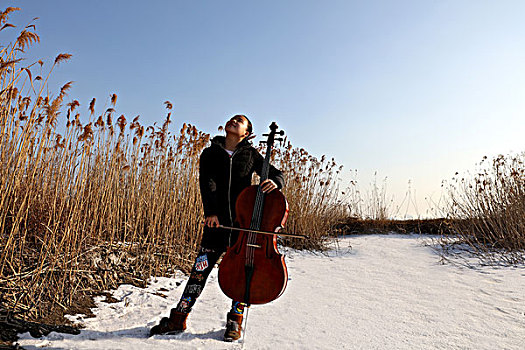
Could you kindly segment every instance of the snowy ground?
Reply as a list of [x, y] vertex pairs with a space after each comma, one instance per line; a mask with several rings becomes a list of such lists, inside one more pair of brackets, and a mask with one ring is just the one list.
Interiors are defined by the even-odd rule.
[[[326, 256], [294, 251], [286, 253], [290, 279], [286, 291], [278, 300], [266, 305], [253, 306], [249, 312], [247, 332], [244, 345], [245, 349], [506, 349], [525, 349], [525, 268], [487, 268], [467, 269], [452, 265], [442, 265], [432, 249], [422, 244], [429, 237], [392, 235], [369, 235], [346, 238], [339, 242], [339, 249], [332, 251]], [[19, 344], [28, 349], [235, 349], [241, 347], [241, 343], [225, 343], [221, 339], [230, 302], [218, 288], [216, 268], [188, 320], [188, 329], [180, 335], [147, 337], [148, 331], [177, 301], [183, 290], [185, 277], [181, 275], [174, 278], [156, 278], [146, 290], [124, 285], [112, 294], [121, 302], [109, 304], [99, 302], [95, 318], [76, 317], [86, 328], [77, 336], [52, 333], [43, 339], [33, 339], [27, 334], [22, 335]], [[165, 294], [165, 298], [155, 294]]]

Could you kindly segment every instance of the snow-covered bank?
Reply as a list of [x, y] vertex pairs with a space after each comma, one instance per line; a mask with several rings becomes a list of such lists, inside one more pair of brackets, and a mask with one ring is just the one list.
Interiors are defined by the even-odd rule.
[[[253, 306], [250, 310], [244, 348], [249, 349], [520, 349], [525, 348], [525, 270], [517, 268], [491, 268], [467, 269], [439, 263], [439, 259], [430, 248], [421, 244], [426, 237], [394, 235], [372, 235], [347, 237], [339, 242], [339, 250], [332, 251], [326, 256], [303, 252], [288, 252], [286, 259], [290, 277], [286, 292], [279, 299], [267, 305]], [[217, 283], [216, 268], [189, 318], [187, 331], [180, 335], [147, 337], [148, 331], [177, 301], [183, 290], [185, 277], [181, 275], [171, 279], [158, 277], [146, 290], [130, 286], [122, 286], [112, 295], [121, 302], [111, 304], [101, 303], [94, 312], [97, 317], [81, 320], [86, 328], [77, 336], [53, 333], [42, 339], [34, 339], [25, 333], [19, 343], [26, 349], [44, 348], [61, 349], [230, 349], [241, 347], [238, 343], [231, 344], [221, 341], [230, 302], [221, 292]]]

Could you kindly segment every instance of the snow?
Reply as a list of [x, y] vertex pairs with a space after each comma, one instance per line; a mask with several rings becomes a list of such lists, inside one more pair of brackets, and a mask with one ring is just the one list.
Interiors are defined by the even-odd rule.
[[221, 293], [217, 281], [217, 269], [213, 270], [207, 285], [189, 317], [187, 330], [183, 334], [147, 337], [149, 329], [176, 304], [184, 288], [186, 277], [179, 273], [172, 278], [154, 278], [146, 290], [124, 284], [112, 294], [120, 302], [107, 304], [98, 300], [94, 318], [72, 317], [85, 327], [79, 336], [54, 333], [40, 339], [33, 339], [28, 333], [22, 335], [18, 343], [26, 349], [238, 349], [242, 346], [246, 349], [511, 349], [525, 349], [525, 269], [513, 267], [492, 268], [488, 267], [466, 268], [453, 264], [441, 264], [439, 256], [428, 245], [430, 236], [392, 235], [353, 236], [344, 238], [326, 254], [286, 250], [286, 260], [290, 279], [285, 293], [272, 303], [252, 306], [249, 311], [247, 330], [244, 342], [226, 343], [221, 341], [230, 300]]

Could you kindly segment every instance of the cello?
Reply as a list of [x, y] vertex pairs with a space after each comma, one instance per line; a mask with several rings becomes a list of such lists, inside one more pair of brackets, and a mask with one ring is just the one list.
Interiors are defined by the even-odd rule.
[[[285, 223], [288, 216], [288, 204], [282, 192], [277, 189], [264, 194], [258, 185], [253, 185], [244, 189], [238, 196], [235, 207], [237, 215], [236, 220], [240, 227], [240, 232], [236, 243], [228, 249], [219, 266], [218, 277], [220, 287], [224, 294], [233, 300], [242, 302], [248, 305], [255, 304], [265, 304], [278, 298], [285, 290], [288, 278], [288, 274], [283, 255], [278, 252], [276, 236]], [[274, 121], [270, 126], [270, 133], [262, 136], [268, 136], [266, 143], [266, 153], [260, 176], [261, 183], [268, 178], [271, 153], [275, 140], [283, 140], [274, 136], [279, 135], [284, 135], [284, 131], [277, 132], [278, 126]]]

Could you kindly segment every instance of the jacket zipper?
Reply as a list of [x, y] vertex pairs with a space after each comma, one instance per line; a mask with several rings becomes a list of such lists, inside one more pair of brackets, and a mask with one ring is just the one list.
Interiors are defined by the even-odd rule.
[[[232, 163], [233, 157], [236, 153], [237, 149], [232, 153], [231, 157], [228, 153], [230, 165], [229, 170], [229, 175], [228, 194], [228, 205], [230, 220], [230, 226], [233, 226], [233, 221], [231, 209], [231, 188], [232, 168]], [[229, 242], [229, 246], [231, 246], [231, 237], [232, 231], [230, 228]]]

